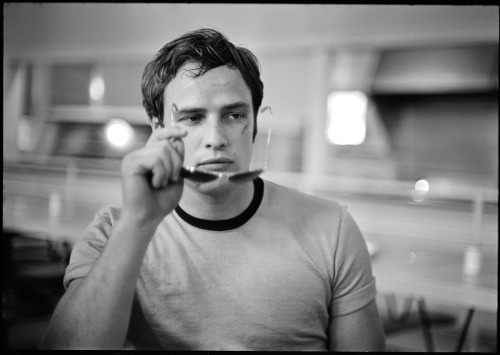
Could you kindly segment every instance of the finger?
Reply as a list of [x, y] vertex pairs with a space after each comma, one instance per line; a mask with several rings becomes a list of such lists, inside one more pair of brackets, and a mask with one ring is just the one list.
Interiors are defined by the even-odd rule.
[[157, 163], [156, 165], [155, 163], [151, 169], [152, 176], [151, 183], [153, 188], [155, 189], [159, 189], [163, 187], [164, 187], [165, 176], [167, 175], [164, 167], [162, 163]]
[[[183, 158], [180, 152], [175, 149], [171, 149], [173, 150], [170, 150], [170, 155], [172, 164], [172, 168], [173, 170], [171, 176], [172, 176], [172, 180], [175, 182], [179, 181], [181, 176], [180, 175], [183, 164]], [[178, 143], [182, 144], [181, 142]]]
[[167, 127], [169, 128], [159, 128], [154, 130], [148, 140], [146, 144], [147, 145], [151, 144], [158, 141], [166, 139], [180, 139], [186, 136], [188, 132], [179, 128], [171, 127]]
[[135, 155], [135, 160], [140, 168], [139, 174], [151, 174], [151, 183], [154, 188], [158, 188], [165, 187], [171, 178], [173, 171], [173, 164], [171, 160], [171, 153], [173, 152], [177, 153], [170, 145], [169, 141], [163, 140], [140, 150]]
[[162, 182], [163, 187], [167, 186], [169, 180], [174, 180], [175, 174], [174, 163], [172, 159], [172, 155], [176, 153], [175, 149], [172, 147], [170, 142], [166, 140], [162, 140], [164, 141], [159, 142], [158, 147], [159, 151], [157, 153], [157, 160], [156, 164], [161, 164], [165, 172]]
[[175, 141], [175, 149], [178, 153], [181, 160], [184, 161], [185, 150], [184, 141], [181, 139], [179, 139]]
[[156, 129], [158, 139], [166, 139], [177, 138], [181, 138], [185, 137], [188, 133], [187, 131], [181, 128], [177, 127], [170, 127], [166, 128]]

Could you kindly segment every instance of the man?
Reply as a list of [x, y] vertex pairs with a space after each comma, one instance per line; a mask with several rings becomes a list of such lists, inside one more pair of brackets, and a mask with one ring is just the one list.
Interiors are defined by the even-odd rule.
[[262, 101], [263, 89], [257, 60], [250, 51], [235, 46], [218, 32], [205, 29], [189, 33], [165, 45], [145, 70], [142, 85], [144, 106], [151, 120], [153, 132], [145, 147], [125, 156], [122, 165], [123, 208], [109, 207], [101, 210], [74, 247], [64, 281], [67, 290], [54, 312], [47, 334], [42, 344], [43, 348], [113, 348], [203, 350], [384, 350], [384, 337], [375, 301], [375, 286], [366, 245], [357, 226], [346, 210], [334, 202], [312, 197], [261, 179], [236, 183], [223, 177], [209, 182], [192, 182], [182, 170], [183, 165], [224, 173], [248, 170], [252, 152], [252, 143], [257, 131], [256, 116]]

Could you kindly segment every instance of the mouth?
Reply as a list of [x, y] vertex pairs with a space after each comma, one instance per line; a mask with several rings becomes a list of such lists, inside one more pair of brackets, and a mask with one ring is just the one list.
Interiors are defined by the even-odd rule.
[[216, 158], [210, 158], [205, 160], [198, 164], [197, 163], [197, 167], [198, 167], [205, 170], [216, 171], [222, 171], [229, 170], [234, 163], [231, 159], [223, 157], [220, 157]]

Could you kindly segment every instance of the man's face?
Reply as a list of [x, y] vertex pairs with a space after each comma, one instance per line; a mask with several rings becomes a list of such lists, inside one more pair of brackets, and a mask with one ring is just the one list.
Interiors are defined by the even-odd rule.
[[[185, 166], [193, 166], [199, 169], [226, 172], [235, 172], [248, 169], [252, 155], [252, 137], [254, 122], [251, 93], [238, 70], [223, 66], [212, 69], [200, 76], [195, 77], [188, 71], [197, 69], [196, 63], [186, 63], [178, 72], [176, 76], [167, 86], [165, 90], [165, 103], [164, 114], [166, 126], [171, 124], [171, 112], [173, 112], [174, 125], [185, 129], [189, 134], [184, 138], [185, 150]], [[206, 185], [206, 187], [224, 183], [217, 181]], [[186, 184], [193, 184], [187, 180]]]

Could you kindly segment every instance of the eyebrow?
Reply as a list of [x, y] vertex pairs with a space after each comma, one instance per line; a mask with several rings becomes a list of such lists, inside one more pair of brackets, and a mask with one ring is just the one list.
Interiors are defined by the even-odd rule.
[[[206, 109], [201, 107], [191, 106], [185, 107], [179, 110], [175, 102], [172, 106], [174, 110], [174, 113], [179, 114], [179, 113], [183, 114], [190, 113], [198, 113], [203, 112], [203, 113], [207, 111]], [[244, 102], [237, 102], [229, 104], [228, 104], [221, 107], [221, 111], [226, 111], [236, 109], [248, 109], [251, 107], [248, 103]]]
[[248, 103], [244, 102], [237, 102], [235, 103], [229, 104], [222, 107], [222, 110], [241, 109], [250, 109], [251, 106]]

